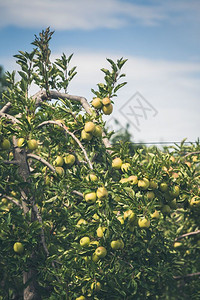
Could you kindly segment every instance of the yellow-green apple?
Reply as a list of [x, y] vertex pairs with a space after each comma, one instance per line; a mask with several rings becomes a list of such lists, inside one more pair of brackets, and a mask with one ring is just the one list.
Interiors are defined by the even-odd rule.
[[61, 176], [63, 176], [65, 173], [63, 168], [61, 167], [57, 167], [56, 165], [55, 169], [57, 174]]
[[147, 218], [141, 217], [143, 218], [139, 218], [138, 221], [138, 226], [141, 228], [149, 228], [150, 226], [150, 220], [147, 219]]
[[29, 141], [28, 139], [27, 146], [28, 144], [28, 149], [31, 150], [36, 150], [38, 147], [38, 142], [34, 139], [30, 139]]
[[99, 109], [102, 107], [102, 103], [101, 99], [97, 97], [98, 98], [94, 98], [92, 101], [92, 103], [91, 103], [94, 108]]
[[106, 106], [111, 104], [111, 100], [107, 97], [106, 97], [102, 99], [102, 103], [105, 107]]
[[96, 125], [95, 128], [95, 130], [93, 132], [93, 136], [98, 137], [102, 137], [102, 129], [100, 125]]
[[85, 132], [89, 133], [93, 133], [95, 129], [95, 124], [93, 122], [89, 121], [90, 122], [86, 122], [84, 128]]
[[90, 238], [86, 236], [84, 238], [83, 236], [80, 240], [80, 244], [82, 247], [86, 247], [89, 246], [90, 242]]
[[92, 139], [93, 135], [89, 132], [87, 132], [83, 129], [81, 132], [81, 139], [86, 141], [90, 141]]
[[162, 192], [166, 192], [168, 189], [168, 184], [166, 182], [162, 182], [161, 184], [160, 182], [160, 189]]
[[23, 138], [19, 138], [17, 142], [17, 146], [20, 148], [24, 146], [25, 139]]
[[84, 198], [87, 203], [91, 204], [95, 203], [95, 202], [97, 198], [97, 194], [94, 192], [88, 192], [84, 193]]
[[104, 187], [99, 187], [96, 192], [97, 198], [100, 199], [104, 199], [108, 197], [108, 192], [106, 188]]
[[112, 160], [112, 168], [116, 169], [120, 169], [122, 165], [122, 161], [121, 158], [117, 157], [116, 158]]
[[159, 211], [155, 210], [151, 215], [151, 218], [156, 219], [158, 219], [160, 216]]
[[7, 139], [3, 139], [1, 143], [0, 144], [0, 148], [2, 148], [4, 150], [9, 150], [11, 146], [11, 144], [9, 140]]
[[60, 167], [62, 167], [64, 163], [63, 157], [59, 155], [60, 156], [57, 156], [54, 162], [54, 165]]
[[101, 246], [100, 246], [95, 250], [95, 254], [100, 258], [104, 258], [107, 254], [107, 251], [105, 247]]
[[86, 177], [86, 180], [89, 181], [94, 182], [98, 181], [98, 177], [94, 174], [90, 173], [92, 174], [88, 174]]
[[24, 247], [22, 243], [21, 242], [18, 242], [14, 243], [14, 244], [13, 248], [16, 253], [21, 254], [23, 253], [24, 249]]
[[73, 165], [74, 164], [76, 159], [74, 155], [73, 154], [69, 154], [65, 156], [64, 159], [65, 164], [69, 167]]
[[111, 241], [110, 245], [113, 250], [119, 250], [121, 248], [121, 244], [119, 240], [115, 240]]
[[104, 114], [106, 115], [110, 115], [112, 113], [113, 109], [113, 105], [111, 104], [105, 106], [104, 105], [102, 109]]

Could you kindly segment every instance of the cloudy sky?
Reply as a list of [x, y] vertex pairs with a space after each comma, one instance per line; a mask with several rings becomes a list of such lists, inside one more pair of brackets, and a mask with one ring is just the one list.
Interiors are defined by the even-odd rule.
[[31, 51], [34, 35], [49, 26], [55, 31], [51, 44], [53, 59], [64, 52], [68, 55], [75, 53], [71, 64], [77, 66], [78, 74], [69, 88], [69, 93], [84, 96], [90, 101], [93, 96], [90, 88], [95, 88], [96, 84], [103, 81], [103, 73], [99, 70], [103, 67], [108, 68], [107, 57], [116, 60], [121, 57], [128, 59], [124, 69], [128, 83], [123, 89], [119, 91], [118, 96], [115, 100], [114, 112], [107, 119], [110, 128], [118, 129], [114, 122], [114, 118], [124, 127], [129, 123], [134, 142], [180, 141], [185, 138], [189, 141], [196, 141], [200, 135], [199, 131], [200, 125], [200, 41], [199, 37], [200, 31], [200, 0], [194, 0], [100, 0], [35, 0], [31, 2], [26, 0], [0, 0], [0, 63], [5, 69], [10, 71], [17, 68], [13, 56], [20, 50]]

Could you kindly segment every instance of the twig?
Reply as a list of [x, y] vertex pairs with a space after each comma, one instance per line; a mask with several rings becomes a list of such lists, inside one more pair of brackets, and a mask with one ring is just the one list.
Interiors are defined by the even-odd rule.
[[174, 279], [177, 280], [188, 278], [190, 278], [196, 276], [200, 276], [200, 272], [195, 273], [187, 274], [183, 276], [174, 276]]
[[73, 133], [69, 131], [67, 127], [60, 122], [56, 121], [54, 121], [48, 120], [50, 121], [45, 121], [38, 125], [38, 128], [42, 127], [42, 126], [50, 124], [54, 124], [59, 126], [64, 129], [66, 133], [70, 135], [77, 143], [81, 149], [85, 157], [87, 162], [88, 162], [90, 169], [94, 169], [93, 168], [92, 164], [88, 157], [87, 153], [81, 142], [79, 140]]
[[29, 153], [28, 155], [27, 153], [27, 158], [32, 158], [37, 160], [41, 162], [45, 165], [52, 171], [55, 173], [56, 171], [55, 169], [51, 164], [41, 157], [35, 154]]
[[191, 155], [200, 154], [200, 151], [195, 151], [197, 152], [190, 152], [183, 156], [186, 157]]
[[175, 241], [179, 240], [185, 237], [195, 235], [200, 233], [200, 230], [198, 230], [196, 231], [187, 233], [180, 236], [175, 239]]
[[1, 197], [4, 198], [5, 198], [10, 201], [14, 204], [21, 208], [22, 209], [23, 208], [21, 204], [17, 201], [15, 200], [11, 197], [6, 195], [0, 194]]
[[77, 195], [83, 198], [83, 194], [82, 193], [75, 190], [73, 190], [72, 193]]
[[11, 102], [7, 102], [7, 104], [3, 107], [2, 108], [0, 111], [0, 113], [5, 113], [7, 109], [11, 106]]

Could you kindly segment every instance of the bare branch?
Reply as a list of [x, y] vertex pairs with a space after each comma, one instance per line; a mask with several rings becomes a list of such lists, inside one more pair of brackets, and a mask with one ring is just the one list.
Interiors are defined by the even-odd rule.
[[4, 198], [5, 198], [14, 204], [22, 209], [23, 208], [21, 204], [12, 197], [6, 195], [0, 194], [1, 197]]
[[73, 190], [72, 193], [77, 195], [83, 198], [83, 194], [82, 193], [75, 190]]
[[42, 127], [42, 126], [50, 124], [54, 124], [59, 126], [64, 129], [66, 133], [70, 135], [74, 139], [81, 149], [85, 157], [85, 158], [89, 165], [90, 169], [94, 169], [93, 168], [92, 164], [88, 157], [87, 153], [81, 142], [79, 140], [73, 133], [69, 131], [67, 127], [60, 122], [56, 121], [52, 121], [51, 120], [43, 122], [42, 123], [38, 125], [38, 128]]
[[55, 169], [51, 164], [41, 157], [35, 154], [29, 153], [28, 155], [27, 153], [27, 158], [32, 158], [41, 162], [45, 165], [52, 171], [55, 173], [56, 171]]
[[2, 108], [0, 111], [0, 113], [5, 113], [8, 108], [11, 107], [11, 102], [7, 102], [7, 104], [3, 107]]
[[185, 237], [195, 235], [200, 233], [200, 230], [198, 230], [196, 231], [187, 233], [180, 236], [175, 239], [175, 241], [179, 240]]
[[197, 152], [190, 152], [183, 156], [186, 157], [187, 157], [191, 155], [200, 154], [200, 151], [195, 151]]
[[0, 110], [0, 116], [10, 120], [13, 124], [17, 124], [18, 123], [19, 125], [20, 121], [18, 119], [13, 116], [10, 115], [2, 112]]

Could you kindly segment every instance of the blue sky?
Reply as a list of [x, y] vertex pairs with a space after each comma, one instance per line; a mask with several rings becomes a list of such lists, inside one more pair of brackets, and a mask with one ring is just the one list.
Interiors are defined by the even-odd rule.
[[[129, 58], [124, 68], [127, 75], [128, 84], [119, 92], [115, 104], [113, 115], [106, 118], [110, 127], [118, 128], [114, 123], [115, 117], [123, 127], [129, 122], [134, 141], [180, 141], [185, 138], [189, 141], [195, 141], [200, 136], [199, 132], [200, 122], [199, 114], [200, 110], [200, 41], [199, 37], [200, 29], [200, 0], [170, 0], [166, 1], [158, 0], [135, 1], [127, 0], [75, 0], [71, 1], [65, 0], [36, 0], [31, 2], [24, 0], [10, 0], [6, 1], [0, 0], [0, 62], [6, 70], [17, 69], [13, 56], [20, 50], [32, 50], [30, 43], [34, 40], [34, 35], [49, 26], [55, 31], [51, 44], [53, 60], [64, 51], [67, 55], [74, 53], [72, 64], [77, 65], [78, 74], [69, 88], [69, 93], [83, 95], [90, 101], [93, 95], [89, 90], [104, 79], [99, 68], [108, 67], [106, 60], [107, 56], [115, 60], [120, 57]], [[138, 108], [139, 104], [146, 107], [146, 113]], [[125, 104], [127, 112], [121, 112]]]

